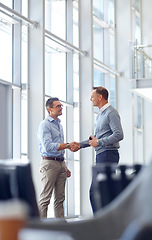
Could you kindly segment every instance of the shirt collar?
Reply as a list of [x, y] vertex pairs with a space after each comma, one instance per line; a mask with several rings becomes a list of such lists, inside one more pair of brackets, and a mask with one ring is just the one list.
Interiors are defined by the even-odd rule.
[[110, 103], [105, 104], [103, 107], [102, 106], [99, 110], [101, 113], [107, 108], [110, 106]]
[[58, 120], [56, 120], [50, 116], [48, 115], [47, 117], [49, 121], [55, 121], [59, 122], [62, 121], [58, 118], [56, 119]]

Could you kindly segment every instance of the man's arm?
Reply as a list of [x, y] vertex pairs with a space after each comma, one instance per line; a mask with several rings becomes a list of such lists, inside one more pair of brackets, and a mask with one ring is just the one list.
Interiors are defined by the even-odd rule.
[[83, 148], [90, 147], [89, 143], [89, 139], [85, 140], [80, 142], [80, 148]]
[[66, 149], [70, 148], [67, 146], [69, 146], [68, 143], [60, 143], [60, 145], [58, 149], [58, 151]]
[[[73, 152], [75, 152], [82, 148], [90, 147], [89, 143], [89, 139], [84, 141], [83, 141], [79, 143], [77, 142], [65, 143], [61, 143], [58, 149], [58, 151], [66, 149], [68, 149]], [[69, 145], [67, 148], [67, 143]]]
[[[97, 145], [102, 146], [106, 146], [116, 143], [120, 141], [124, 138], [123, 132], [120, 119], [119, 114], [114, 113], [116, 112], [112, 112], [110, 113], [109, 113], [108, 117], [107, 117], [109, 125], [110, 128], [112, 133], [111, 135], [100, 138], [99, 136], [98, 141]], [[94, 139], [95, 140], [91, 143], [94, 143], [93, 142], [97, 140]]]
[[[109, 121], [109, 125], [111, 129], [112, 133], [110, 136], [103, 138], [103, 143], [107, 145], [116, 143], [120, 141], [124, 138], [124, 136], [121, 123], [119, 114], [117, 114], [113, 112], [111, 112], [108, 116]], [[99, 138], [99, 142], [100, 144], [100, 140]]]
[[80, 144], [77, 142], [73, 142], [69, 143], [60, 143], [60, 145], [58, 149], [58, 151], [66, 149], [68, 149], [73, 152], [78, 151], [80, 148]]

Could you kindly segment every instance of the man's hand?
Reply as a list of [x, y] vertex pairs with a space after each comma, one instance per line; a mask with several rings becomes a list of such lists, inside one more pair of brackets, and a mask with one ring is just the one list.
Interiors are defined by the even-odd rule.
[[91, 141], [90, 139], [89, 144], [89, 145], [93, 147], [97, 147], [98, 146], [97, 141], [98, 139], [93, 136], [90, 136]]
[[76, 142], [72, 142], [68, 145], [70, 145], [70, 151], [75, 152], [79, 150], [80, 148], [80, 143]]
[[67, 177], [68, 179], [71, 175], [71, 172], [66, 166]]

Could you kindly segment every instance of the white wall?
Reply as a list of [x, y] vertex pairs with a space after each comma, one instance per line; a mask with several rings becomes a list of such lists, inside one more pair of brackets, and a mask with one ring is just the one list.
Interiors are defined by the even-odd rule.
[[[40, 179], [39, 166], [41, 159], [38, 146], [37, 135], [37, 130], [40, 123], [44, 117], [44, 37], [43, 33], [44, 29], [44, 1], [31, 0], [29, 3], [29, 18], [39, 22], [39, 26], [37, 29], [29, 28], [29, 40], [28, 59], [29, 77], [28, 75], [29, 90], [28, 94], [29, 102], [30, 103], [28, 107], [29, 109], [28, 124], [29, 129], [28, 134], [28, 141], [29, 159], [32, 165], [33, 178], [36, 190], [37, 198], [39, 198], [39, 194], [41, 189]], [[39, 49], [39, 51], [36, 50]]]
[[[145, 121], [144, 130], [144, 144], [145, 148], [144, 150], [145, 158], [145, 162], [149, 162], [152, 158], [152, 102], [150, 101], [145, 100], [144, 103], [144, 123]], [[143, 38], [142, 44], [145, 45], [152, 45], [152, 33], [151, 29], [152, 17], [151, 11], [152, 7], [152, 1], [150, 0], [143, 0], [142, 3], [142, 40]], [[152, 56], [152, 46], [151, 48], [147, 48], [146, 50], [148, 54], [150, 53], [151, 58]]]
[[129, 163], [127, 164], [132, 164], [132, 109], [132, 96], [130, 91], [131, 87], [131, 83], [129, 77], [129, 51], [130, 29], [130, 1], [123, 0], [119, 1], [120, 0], [116, 1], [116, 33], [117, 37], [116, 44], [116, 50], [117, 68], [118, 72], [122, 72], [122, 76], [118, 77], [117, 80], [117, 108], [120, 115], [124, 132], [124, 140], [120, 142], [120, 164]]
[[[91, 0], [84, 0], [80, 2], [80, 10], [81, 8], [80, 15], [80, 48], [88, 52], [87, 57], [81, 57], [80, 60], [80, 135], [81, 141], [87, 139], [93, 132], [93, 116], [92, 105], [90, 101], [90, 97], [92, 90], [93, 69], [92, 56], [93, 58], [92, 51], [92, 43], [93, 45], [92, 38], [92, 17], [91, 15], [92, 11]], [[86, 216], [92, 214], [92, 212], [89, 197], [89, 190], [91, 182], [92, 176], [93, 153], [93, 149], [91, 147], [89, 148], [80, 150], [80, 191], [81, 193], [80, 206], [81, 215]]]
[[152, 161], [152, 102], [150, 101], [145, 100], [144, 103], [144, 123], [145, 121], [144, 128], [144, 157], [145, 163], [148, 163], [151, 159]]
[[[130, 19], [130, 1], [120, 0], [122, 1], [116, 0], [116, 25], [117, 39], [116, 43], [117, 49], [116, 48], [117, 58], [117, 71], [122, 72], [122, 76], [117, 78], [117, 102], [118, 110], [120, 114], [124, 131], [125, 138], [121, 143], [120, 153], [121, 157], [120, 163], [124, 163], [133, 164], [133, 141], [132, 118], [132, 108], [133, 106], [131, 90], [132, 87], [129, 72], [129, 40], [131, 40]], [[151, 159], [152, 153], [152, 120], [152, 102], [145, 100], [143, 105], [144, 107], [143, 113], [144, 123], [144, 160], [146, 163]], [[152, 44], [152, 31], [150, 31], [152, 19], [151, 15], [152, 1], [150, 0], [143, 0], [142, 3], [142, 44]]]

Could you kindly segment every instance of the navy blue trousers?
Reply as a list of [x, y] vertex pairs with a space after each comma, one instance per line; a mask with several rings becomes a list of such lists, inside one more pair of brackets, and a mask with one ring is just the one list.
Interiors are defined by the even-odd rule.
[[[113, 163], [118, 164], [119, 160], [119, 154], [118, 150], [107, 150], [101, 153], [96, 156], [96, 164], [107, 163]], [[96, 211], [96, 205], [94, 197], [94, 181], [92, 178], [92, 182], [90, 188], [90, 201], [93, 212], [94, 213], [96, 213], [97, 209]]]

